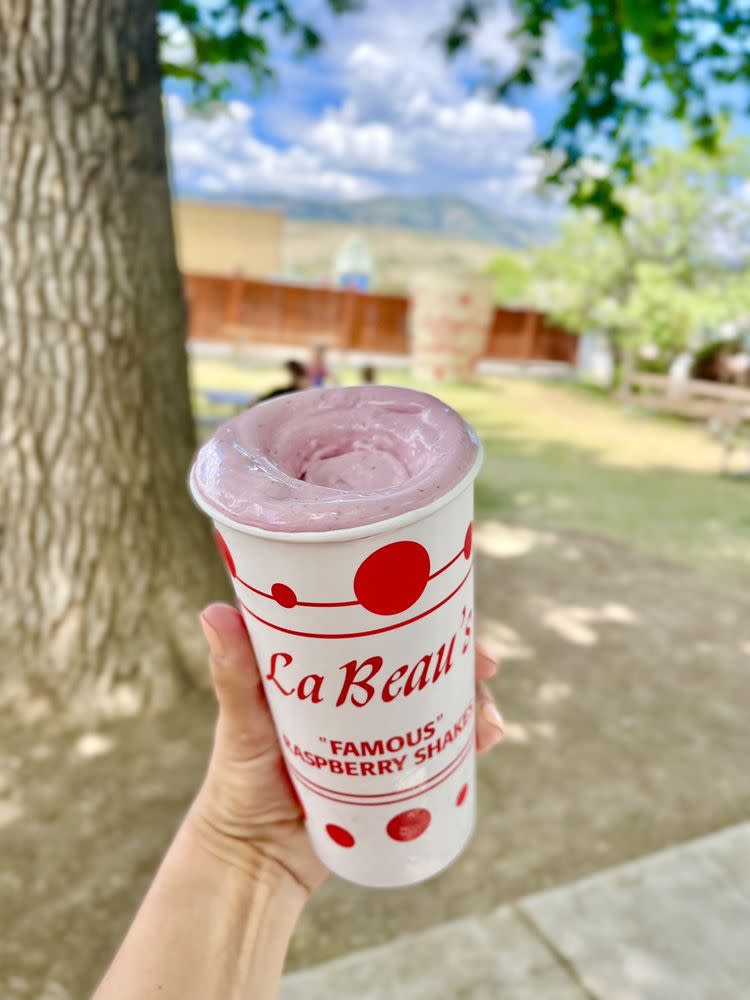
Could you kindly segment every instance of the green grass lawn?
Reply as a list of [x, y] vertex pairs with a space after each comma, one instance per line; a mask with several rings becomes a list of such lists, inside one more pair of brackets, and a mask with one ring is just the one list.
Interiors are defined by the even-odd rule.
[[[676, 560], [707, 571], [743, 573], [750, 567], [750, 481], [719, 478], [720, 447], [707, 436], [706, 429], [625, 412], [619, 404], [571, 385], [489, 377], [472, 386], [441, 387], [437, 393], [475, 425], [486, 447], [486, 459], [477, 490], [478, 516], [485, 520], [495, 519], [540, 529], [602, 535], [627, 544], [644, 554]], [[194, 386], [263, 392], [281, 380], [276, 369], [255, 370], [242, 363], [200, 359], [191, 363]], [[388, 374], [392, 384], [417, 385], [403, 373]], [[343, 372], [342, 383], [355, 383], [357, 374]], [[206, 407], [198, 403], [200, 415], [206, 415]]]

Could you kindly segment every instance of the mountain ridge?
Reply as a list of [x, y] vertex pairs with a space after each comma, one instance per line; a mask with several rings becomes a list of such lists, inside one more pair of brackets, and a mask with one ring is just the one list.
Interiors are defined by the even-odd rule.
[[[468, 199], [451, 195], [413, 196], [381, 196], [350, 201], [332, 201], [260, 192], [250, 192], [242, 197], [229, 199], [218, 196], [204, 197], [199, 200], [237, 204], [278, 211], [290, 219], [339, 223], [352, 225], [394, 227], [434, 233], [501, 245], [514, 249], [525, 249], [546, 242], [554, 237], [556, 227], [553, 221], [523, 219], [518, 217], [501, 215]], [[179, 195], [187, 200], [194, 200], [192, 196]]]

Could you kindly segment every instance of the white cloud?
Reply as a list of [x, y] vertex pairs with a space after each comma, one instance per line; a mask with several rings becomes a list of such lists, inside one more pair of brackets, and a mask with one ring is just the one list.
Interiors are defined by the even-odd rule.
[[234, 100], [209, 117], [192, 114], [181, 97], [169, 95], [165, 101], [169, 124], [173, 178], [179, 191], [240, 196], [248, 192], [263, 191], [332, 198], [357, 198], [376, 193], [378, 189], [363, 176], [325, 165], [317, 153], [298, 144], [279, 149], [256, 138], [252, 131], [252, 108]]
[[[464, 57], [454, 66], [447, 65], [437, 44], [428, 42], [452, 10], [452, 0], [372, 0], [360, 14], [341, 17], [324, 26], [328, 43], [321, 55], [299, 65], [282, 57], [279, 89], [257, 103], [257, 115], [249, 104], [234, 100], [210, 119], [190, 115], [181, 99], [172, 95], [167, 100], [174, 175], [179, 189], [237, 196], [253, 190], [335, 198], [356, 198], [378, 193], [454, 193], [485, 202], [498, 211], [538, 215], [541, 209], [534, 192], [543, 160], [530, 152], [536, 136], [532, 114], [469, 92], [461, 81], [471, 59], [492, 57], [504, 71], [512, 67], [517, 54], [507, 34], [513, 20], [502, 2], [477, 39], [477, 56]], [[310, 108], [309, 96], [320, 92], [324, 101]], [[559, 37], [549, 43], [562, 50]]]
[[399, 174], [408, 173], [414, 166], [406, 146], [390, 123], [380, 121], [368, 122], [349, 121], [346, 106], [341, 113], [326, 112], [320, 121], [312, 126], [307, 135], [308, 144], [320, 153], [322, 157], [345, 168]]

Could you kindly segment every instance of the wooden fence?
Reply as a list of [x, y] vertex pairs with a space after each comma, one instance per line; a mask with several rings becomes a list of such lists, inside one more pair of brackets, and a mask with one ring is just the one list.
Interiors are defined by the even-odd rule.
[[[287, 344], [305, 348], [322, 341], [334, 348], [389, 353], [406, 353], [408, 349], [408, 297], [374, 294], [319, 287], [313, 287], [195, 274], [188, 274], [184, 276], [189, 312], [189, 336], [194, 339], [227, 341], [242, 344]], [[546, 321], [543, 315], [535, 311], [498, 308], [495, 312], [487, 352], [487, 357], [512, 360], [545, 360], [574, 363], [578, 337]]]

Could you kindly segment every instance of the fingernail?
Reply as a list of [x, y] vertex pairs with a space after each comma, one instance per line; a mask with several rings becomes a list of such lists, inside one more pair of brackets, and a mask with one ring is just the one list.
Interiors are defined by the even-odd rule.
[[498, 660], [487, 648], [483, 643], [477, 641], [476, 646], [477, 653], [486, 660], [488, 660], [492, 665], [495, 670], [498, 666]]
[[487, 702], [484, 706], [482, 710], [485, 720], [500, 731], [503, 735], [505, 731], [505, 724], [501, 714], [495, 704], [491, 702]]
[[225, 651], [223, 643], [219, 634], [213, 626], [201, 615], [200, 620], [202, 629], [213, 658], [219, 660], [223, 659], [225, 655]]

